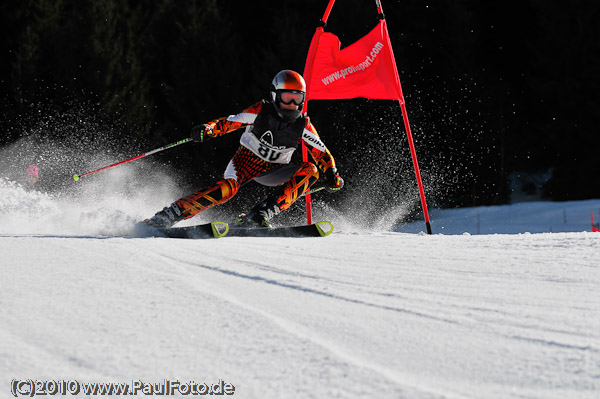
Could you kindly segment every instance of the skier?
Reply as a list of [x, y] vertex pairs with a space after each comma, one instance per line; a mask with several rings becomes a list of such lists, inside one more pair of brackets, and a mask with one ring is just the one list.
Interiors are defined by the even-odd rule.
[[240, 139], [240, 146], [226, 168], [223, 179], [215, 184], [174, 202], [143, 222], [153, 227], [168, 228], [179, 221], [190, 218], [212, 206], [226, 202], [236, 195], [241, 185], [252, 180], [266, 186], [274, 187], [279, 186], [277, 190], [256, 205], [246, 214], [242, 213], [236, 221], [237, 225], [270, 227], [270, 221], [272, 217], [287, 209], [319, 179], [319, 169], [311, 162], [291, 163], [292, 156], [302, 140], [306, 144], [313, 159], [323, 171], [327, 189], [334, 191], [341, 189], [344, 183], [337, 170], [334, 158], [319, 137], [308, 116], [302, 113], [306, 89], [305, 81], [301, 75], [291, 70], [281, 70], [272, 81], [269, 100], [262, 100], [245, 109], [239, 114], [217, 119], [192, 128], [191, 137], [195, 142], [203, 142], [209, 139], [221, 136], [241, 128], [246, 128]]

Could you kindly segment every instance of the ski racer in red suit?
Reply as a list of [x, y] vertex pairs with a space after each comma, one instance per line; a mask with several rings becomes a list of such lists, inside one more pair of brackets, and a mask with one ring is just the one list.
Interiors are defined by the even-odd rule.
[[[274, 77], [270, 90], [270, 101], [262, 100], [247, 108], [239, 114], [217, 119], [192, 129], [191, 136], [195, 142], [202, 142], [209, 139], [221, 136], [241, 128], [245, 129], [240, 139], [240, 146], [226, 168], [223, 178], [215, 184], [174, 202], [143, 222], [155, 227], [169, 227], [182, 220], [190, 218], [212, 206], [226, 202], [236, 195], [241, 185], [252, 180], [266, 186], [278, 187], [275, 192], [254, 206], [250, 212], [240, 215], [235, 223], [242, 225], [270, 227], [270, 218], [287, 209], [319, 179], [319, 167], [323, 171], [327, 189], [338, 190], [343, 187], [343, 180], [338, 173], [333, 156], [319, 137], [316, 130], [306, 115], [301, 113], [305, 99], [306, 85], [302, 75], [290, 70], [283, 70]], [[292, 156], [302, 141], [306, 144], [312, 157], [318, 166], [310, 162], [291, 163]]]

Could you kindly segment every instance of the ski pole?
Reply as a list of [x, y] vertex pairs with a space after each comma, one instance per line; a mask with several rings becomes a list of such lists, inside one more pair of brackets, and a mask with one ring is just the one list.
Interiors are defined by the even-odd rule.
[[325, 186], [321, 186], [316, 188], [315, 188], [303, 194], [303, 196], [310, 194], [312, 194], [322, 190], [325, 189]]
[[89, 172], [82, 174], [74, 174], [72, 178], [74, 181], [78, 181], [81, 178], [85, 176], [105, 170], [121, 164], [122, 164], [151, 155], [158, 152], [175, 147], [176, 146], [190, 142], [193, 139], [187, 138], [182, 140], [175, 142], [145, 153], [137, 156], [102, 168]]

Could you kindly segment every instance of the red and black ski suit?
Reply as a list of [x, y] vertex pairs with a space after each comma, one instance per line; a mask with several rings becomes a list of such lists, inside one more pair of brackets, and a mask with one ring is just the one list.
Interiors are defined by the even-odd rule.
[[336, 166], [334, 159], [318, 135], [308, 116], [303, 115], [291, 123], [287, 123], [277, 116], [273, 104], [262, 100], [247, 108], [239, 114], [217, 119], [206, 124], [206, 138], [218, 137], [239, 129], [246, 128], [240, 139], [240, 146], [226, 168], [223, 180], [218, 181], [214, 186], [205, 188], [184, 198], [179, 199], [176, 203], [185, 219], [190, 218], [212, 206], [226, 202], [236, 195], [240, 186], [249, 181], [253, 180], [265, 186], [281, 186], [275, 194], [276, 204], [281, 211], [286, 210], [319, 179], [319, 169], [311, 162], [291, 163], [292, 156], [303, 140], [313, 159], [324, 172]]

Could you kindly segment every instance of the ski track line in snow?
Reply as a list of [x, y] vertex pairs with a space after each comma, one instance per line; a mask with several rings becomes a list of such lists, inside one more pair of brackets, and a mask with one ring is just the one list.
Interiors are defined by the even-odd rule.
[[[588, 235], [578, 240], [572, 235], [557, 234], [548, 236], [452, 237], [396, 236], [404, 247], [411, 247], [416, 265], [410, 267], [410, 260], [401, 263], [387, 262], [398, 255], [392, 251], [376, 258], [365, 248], [352, 248], [350, 237], [341, 235], [332, 240], [279, 240], [271, 250], [285, 252], [285, 258], [298, 259], [304, 250], [294, 247], [309, 244], [320, 252], [313, 257], [321, 262], [331, 261], [320, 275], [301, 259], [282, 264], [280, 255], [265, 253], [264, 246], [276, 242], [259, 239], [247, 239], [193, 242], [164, 239], [123, 239], [108, 240], [104, 237], [75, 238], [33, 237], [32, 248], [41, 249], [40, 256], [51, 255], [64, 260], [94, 258], [149, 272], [163, 273], [187, 283], [197, 290], [192, 281], [198, 282], [201, 277], [197, 272], [202, 269], [215, 287], [230, 280], [243, 287], [247, 283], [271, 287], [275, 290], [291, 291], [385, 312], [391, 311], [415, 318], [475, 328], [478, 333], [504, 338], [506, 342], [522, 341], [565, 362], [582, 351], [586, 359], [591, 380], [582, 380], [592, 387], [600, 380], [597, 369], [600, 362], [593, 363], [598, 351], [598, 334], [596, 329], [585, 329], [581, 316], [564, 320], [560, 318], [576, 310], [592, 316], [597, 313], [598, 300], [586, 293], [597, 291], [597, 274], [598, 236]], [[271, 320], [289, 334], [314, 342], [350, 364], [367, 368], [404, 387], [409, 386], [418, 391], [439, 395], [441, 390], [419, 389], [424, 385], [409, 373], [401, 374], [397, 371], [349, 351], [338, 343], [298, 323], [242, 300], [234, 293], [213, 289], [208, 293]], [[409, 276], [407, 282], [382, 281], [375, 267], [358, 283], [343, 274], [343, 263], [347, 262], [349, 270], [358, 270], [370, 258], [376, 259], [379, 268], [398, 267]], [[366, 299], [364, 294], [388, 286], [392, 287], [380, 292], [382, 298], [418, 301], [427, 312], [415, 311]], [[440, 397], [478, 397], [467, 388], [450, 384], [452, 388], [444, 390]], [[538, 391], [519, 386], [519, 395], [542, 398], [543, 388]], [[492, 381], [477, 381], [500, 396], [508, 386], [494, 386]], [[241, 254], [222, 256], [223, 250], [239, 247]], [[443, 251], [422, 248], [443, 243]], [[126, 249], [131, 258], [123, 262], [121, 249]], [[60, 249], [60, 253], [53, 254], [43, 251], [47, 248]], [[426, 317], [429, 312], [445, 316], [433, 319]], [[408, 293], [404, 296], [392, 294], [400, 288]], [[590, 317], [589, 326], [598, 325], [598, 319]], [[333, 255], [328, 255], [323, 249], [333, 247]], [[489, 293], [476, 286], [483, 282]], [[353, 251], [368, 251], [360, 257]], [[461, 306], [473, 301], [479, 306]], [[22, 255], [23, 259], [34, 259], [33, 255]], [[480, 266], [471, 260], [479, 256]], [[462, 288], [455, 292], [450, 289], [455, 285]], [[301, 269], [303, 273], [293, 273], [293, 269]], [[555, 287], [553, 296], [548, 287]], [[321, 281], [326, 289], [317, 287]], [[163, 259], [159, 266], [155, 259]], [[586, 295], [578, 295], [582, 288]], [[143, 260], [152, 260], [148, 266]], [[513, 287], [516, 282], [525, 285]]]
[[[431, 288], [426, 296], [419, 299], [422, 302], [426, 301], [433, 304], [431, 313], [439, 312], [440, 305], [446, 302], [447, 307], [448, 297], [452, 297], [464, 299], [463, 301], [449, 304], [449, 306], [462, 310], [469, 309], [477, 311], [480, 315], [470, 315], [470, 321], [464, 318], [464, 312], [458, 315], [459, 319], [451, 318], [445, 318], [446, 321], [457, 323], [463, 323], [467, 321], [473, 325], [489, 317], [488, 312], [495, 312], [504, 316], [502, 319], [502, 324], [514, 327], [522, 330], [535, 332], [542, 331], [558, 334], [576, 339], [584, 337], [593, 338], [590, 334], [585, 335], [582, 331], [574, 332], [558, 326], [552, 322], [548, 322], [539, 316], [530, 318], [523, 320], [515, 317], [516, 315], [503, 311], [500, 306], [506, 306], [505, 302], [496, 304], [485, 301], [479, 303], [483, 305], [489, 304], [489, 307], [472, 307], [472, 297], [466, 294], [450, 292], [439, 292]], [[566, 347], [579, 348], [585, 348], [597, 353], [597, 349], [590, 345], [584, 346], [561, 342], [554, 340], [539, 340], [539, 342], [548, 342], [548, 344], [565, 345]], [[549, 276], [544, 280], [562, 283], [576, 282], [581, 279], [556, 278]], [[525, 244], [524, 247], [539, 247], [539, 254], [544, 254], [544, 246], [535, 244], [531, 245]], [[503, 283], [508, 274], [504, 273], [498, 275], [498, 281]], [[494, 330], [496, 334], [507, 337], [511, 337], [513, 335]], [[406, 292], [413, 289], [407, 285], [402, 288]], [[384, 296], [396, 296], [395, 294], [389, 293], [379, 293]], [[561, 248], [567, 240], [560, 240]], [[588, 242], [592, 248], [595, 244], [594, 241]], [[523, 238], [532, 238], [527, 235]], [[427, 272], [420, 271], [421, 275]], [[406, 296], [402, 299], [411, 299]], [[418, 288], [423, 291], [423, 286]], [[557, 307], [561, 304], [557, 301]], [[420, 315], [424, 314], [413, 312]], [[237, 263], [241, 261], [236, 259]], [[532, 304], [528, 306], [537, 306]], [[490, 275], [489, 271], [485, 272]], [[499, 258], [503, 257], [499, 254]]]
[[[272, 279], [263, 277], [262, 276], [244, 275], [238, 272], [233, 272], [230, 270], [223, 270], [223, 269], [205, 265], [200, 265], [188, 262], [188, 264], [205, 268], [212, 271], [216, 271], [223, 274], [228, 274], [235, 277], [239, 277], [255, 281], [292, 289], [330, 297], [347, 301], [349, 298], [340, 297], [319, 291], [303, 287], [296, 284], [292, 285], [293, 284], [282, 283]], [[363, 302], [350, 299], [350, 302], [362, 305], [366, 304]], [[176, 263], [181, 261], [180, 259], [172, 258], [171, 261]], [[383, 307], [383, 309], [392, 310], [397, 310], [396, 308], [388, 307]], [[255, 262], [246, 262], [246, 265], [251, 265]], [[295, 331], [295, 327], [291, 329]], [[367, 304], [368, 306], [373, 304]]]
[[[356, 367], [369, 369], [379, 374], [398, 385], [403, 390], [409, 388], [420, 393], [431, 394], [431, 398], [446, 399], [476, 398], [477, 397], [463, 394], [457, 394], [432, 388], [415, 376], [400, 375], [397, 371], [388, 368], [364, 358], [357, 357], [349, 353], [347, 349], [317, 334], [304, 326], [273, 314], [244, 302], [230, 294], [226, 294], [221, 290], [216, 289], [208, 293], [223, 299], [237, 307], [245, 309], [271, 321], [289, 334], [295, 336], [301, 340], [308, 340]], [[194, 263], [179, 259], [175, 257], [162, 255], [163, 259], [174, 265], [186, 264], [194, 268], [199, 268], [233, 277], [276, 286], [280, 288], [289, 289], [322, 296], [355, 304], [375, 307], [385, 310], [405, 313], [413, 316], [429, 318], [436, 321], [448, 322], [450, 321], [401, 309], [376, 305], [341, 297], [327, 293], [295, 285], [288, 284], [257, 276], [252, 276], [233, 271], [198, 263]], [[403, 397], [411, 398], [412, 394], [403, 392]], [[198, 289], [192, 282], [187, 281], [193, 288]], [[252, 265], [253, 261], [248, 263]]]

